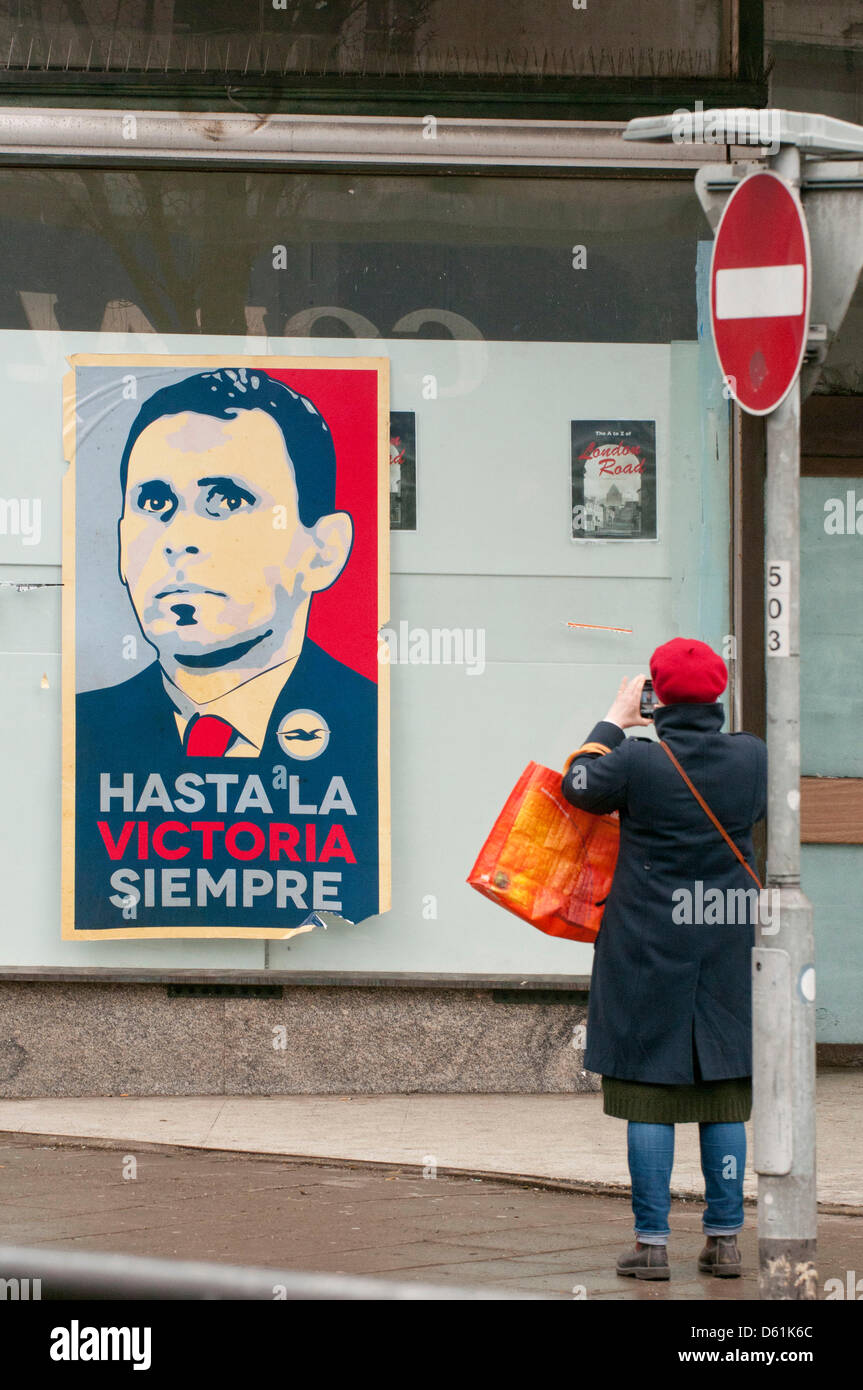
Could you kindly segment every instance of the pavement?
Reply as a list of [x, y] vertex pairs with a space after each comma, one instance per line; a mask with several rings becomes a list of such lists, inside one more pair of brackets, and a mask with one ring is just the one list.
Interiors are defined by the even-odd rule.
[[[475, 1283], [555, 1298], [739, 1300], [756, 1298], [755, 1174], [746, 1166], [747, 1228], [743, 1233], [744, 1279], [722, 1282], [696, 1273], [703, 1196], [695, 1125], [677, 1126], [670, 1250], [673, 1278], [666, 1284], [625, 1281], [614, 1274], [615, 1256], [633, 1242], [623, 1122], [603, 1115], [601, 1095], [413, 1095], [388, 1096], [106, 1097], [0, 1101], [0, 1244], [98, 1250], [466, 1285]], [[817, 1099], [819, 1230], [819, 1283], [863, 1269], [863, 1074], [839, 1068], [819, 1074]]]
[[[463, 1290], [480, 1285], [484, 1291], [559, 1300], [735, 1302], [757, 1298], [757, 1240], [753, 1221], [740, 1237], [745, 1277], [721, 1281], [697, 1273], [696, 1260], [701, 1246], [700, 1203], [675, 1201], [671, 1216], [670, 1279], [667, 1283], [641, 1282], [615, 1275], [615, 1257], [632, 1244], [632, 1217], [627, 1197], [590, 1195], [499, 1179], [438, 1175], [428, 1166], [426, 1179], [395, 1166], [379, 1168], [184, 1148], [107, 1146], [108, 1141], [43, 1140], [0, 1135], [0, 1244], [66, 1251], [97, 1251], [298, 1271], [361, 1276]], [[819, 1221], [819, 1289], [832, 1277], [848, 1288], [848, 1271], [863, 1271], [863, 1219], [825, 1214]]]
[[[41, 1098], [0, 1101], [0, 1131], [303, 1157], [341, 1159], [422, 1169], [432, 1163], [437, 1171], [540, 1179], [595, 1192], [629, 1192], [624, 1122], [604, 1115], [600, 1093], [516, 1095], [423, 1094], [372, 1096], [258, 1096]], [[818, 1196], [822, 1209], [863, 1213], [863, 1072], [837, 1068], [819, 1072], [817, 1090]], [[702, 1195], [697, 1125], [678, 1125], [672, 1193], [685, 1198]], [[744, 1193], [755, 1197], [756, 1181], [751, 1166], [751, 1124]]]

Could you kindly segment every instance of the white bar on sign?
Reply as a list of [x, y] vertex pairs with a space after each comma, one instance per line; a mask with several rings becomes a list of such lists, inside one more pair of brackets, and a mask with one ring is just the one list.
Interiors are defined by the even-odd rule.
[[783, 317], [802, 314], [804, 307], [804, 266], [800, 264], [719, 269], [716, 274], [715, 291], [716, 319], [733, 319]]

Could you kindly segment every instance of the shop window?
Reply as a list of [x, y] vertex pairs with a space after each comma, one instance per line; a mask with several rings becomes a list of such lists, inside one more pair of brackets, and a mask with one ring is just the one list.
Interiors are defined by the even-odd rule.
[[697, 242], [706, 232], [688, 178], [524, 178], [342, 174], [6, 169], [0, 175], [0, 328], [248, 334], [269, 336], [462, 338], [535, 341], [660, 342], [696, 338], [694, 279]]

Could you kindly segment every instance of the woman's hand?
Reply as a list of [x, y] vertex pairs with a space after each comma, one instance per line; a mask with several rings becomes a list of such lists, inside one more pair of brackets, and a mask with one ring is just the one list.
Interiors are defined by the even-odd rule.
[[645, 674], [640, 674], [631, 679], [624, 678], [605, 718], [624, 730], [629, 727], [649, 725], [651, 721], [642, 717], [640, 713], [640, 702], [643, 685], [647, 678]]

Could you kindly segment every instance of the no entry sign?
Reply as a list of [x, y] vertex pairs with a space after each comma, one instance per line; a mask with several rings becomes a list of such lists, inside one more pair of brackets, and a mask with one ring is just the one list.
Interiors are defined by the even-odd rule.
[[802, 208], [786, 182], [776, 173], [764, 171], [744, 177], [727, 201], [716, 233], [711, 264], [710, 295], [712, 329], [720, 366], [733, 396], [744, 410], [753, 415], [766, 415], [781, 403], [799, 373], [806, 345], [810, 301], [811, 265], [808, 233]]

